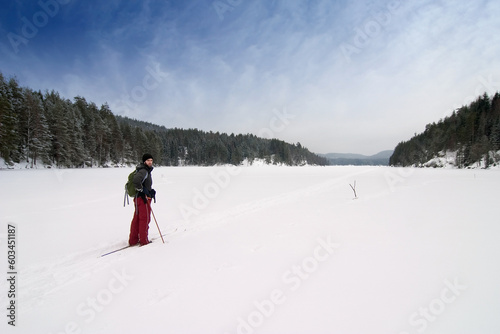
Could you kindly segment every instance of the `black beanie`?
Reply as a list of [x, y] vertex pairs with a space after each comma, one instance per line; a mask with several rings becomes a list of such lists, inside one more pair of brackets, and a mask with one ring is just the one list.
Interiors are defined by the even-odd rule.
[[143, 164], [146, 160], [150, 159], [153, 159], [153, 156], [151, 154], [147, 153], [143, 155], [142, 160]]

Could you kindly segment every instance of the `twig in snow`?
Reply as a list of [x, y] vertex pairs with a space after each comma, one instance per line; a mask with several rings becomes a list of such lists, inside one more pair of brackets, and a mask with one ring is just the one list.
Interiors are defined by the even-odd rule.
[[359, 198], [357, 197], [356, 188], [356, 181], [354, 181], [354, 186], [350, 184], [349, 184], [352, 189], [354, 193], [355, 197], [354, 199], [355, 199]]

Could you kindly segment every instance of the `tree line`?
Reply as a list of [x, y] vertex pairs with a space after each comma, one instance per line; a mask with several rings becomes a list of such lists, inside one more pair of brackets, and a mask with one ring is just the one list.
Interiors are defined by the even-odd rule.
[[446, 151], [456, 153], [455, 164], [460, 168], [467, 167], [479, 162], [483, 162], [485, 167], [498, 162], [500, 158], [496, 152], [500, 149], [500, 95], [498, 91], [491, 99], [486, 93], [479, 97], [471, 103], [456, 110], [449, 116], [436, 123], [428, 124], [423, 133], [417, 134], [409, 140], [400, 142], [396, 147], [389, 163], [394, 166], [420, 166]]
[[263, 159], [270, 163], [292, 165], [311, 164], [326, 165], [328, 160], [311, 152], [300, 144], [290, 144], [280, 140], [259, 138], [251, 134], [241, 135], [207, 132], [196, 129], [171, 129], [146, 122], [114, 115], [107, 104], [99, 106], [78, 95], [73, 101], [64, 98], [56, 91], [41, 92], [20, 86], [15, 78], [6, 79], [0, 71], [0, 157], [8, 164], [25, 162], [31, 167], [42, 165], [68, 168], [95, 167], [135, 164], [143, 153], [148, 152], [154, 156], [156, 164], [166, 166], [189, 165], [241, 164], [246, 158], [250, 163], [255, 159]]

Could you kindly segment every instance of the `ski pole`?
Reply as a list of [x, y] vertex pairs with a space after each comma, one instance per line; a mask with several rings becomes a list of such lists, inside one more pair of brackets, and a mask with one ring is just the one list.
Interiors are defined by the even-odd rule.
[[163, 243], [165, 243], [161, 232], [155, 216], [151, 206], [150, 205], [151, 212], [155, 221], [157, 227], [161, 238]]

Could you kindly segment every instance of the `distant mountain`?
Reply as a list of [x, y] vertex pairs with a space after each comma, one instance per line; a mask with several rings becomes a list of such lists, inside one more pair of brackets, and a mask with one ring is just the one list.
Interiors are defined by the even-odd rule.
[[330, 165], [389, 165], [389, 158], [393, 155], [393, 150], [385, 150], [371, 156], [361, 155], [363, 154], [345, 153], [330, 153], [321, 155], [328, 159]]

